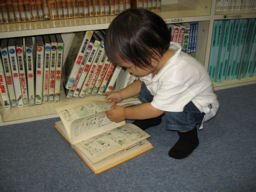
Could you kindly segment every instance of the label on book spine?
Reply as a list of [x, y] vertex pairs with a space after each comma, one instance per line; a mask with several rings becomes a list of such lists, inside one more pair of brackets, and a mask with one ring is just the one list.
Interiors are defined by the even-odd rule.
[[9, 55], [10, 63], [12, 74], [13, 81], [15, 93], [16, 98], [18, 107], [22, 107], [23, 105], [22, 94], [20, 84], [19, 72], [18, 68], [16, 52], [16, 46], [15, 48], [16, 40], [14, 39], [9, 39], [8, 46]]
[[68, 80], [66, 84], [66, 88], [68, 89], [72, 89], [74, 90], [76, 85], [77, 81], [76, 81], [79, 69], [81, 64], [83, 60], [84, 55], [87, 47], [93, 34], [93, 32], [91, 31], [87, 31], [84, 36], [84, 38], [83, 40], [80, 48], [76, 58], [72, 69], [70, 74], [69, 75]]

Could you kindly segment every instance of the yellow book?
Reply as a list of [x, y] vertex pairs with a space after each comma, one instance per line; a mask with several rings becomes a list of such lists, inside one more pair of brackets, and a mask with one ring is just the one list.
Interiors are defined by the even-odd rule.
[[153, 147], [147, 139], [150, 135], [138, 127], [133, 124], [127, 123], [124, 121], [117, 123], [111, 121], [105, 116], [105, 111], [109, 109], [111, 105], [102, 100], [95, 101], [83, 101], [83, 103], [77, 103], [61, 107], [56, 110], [62, 120], [55, 123], [55, 127], [61, 135], [65, 138], [67, 142], [71, 144], [73, 148], [79, 156], [95, 174], [98, 174], [120, 164], [145, 152], [152, 149]]

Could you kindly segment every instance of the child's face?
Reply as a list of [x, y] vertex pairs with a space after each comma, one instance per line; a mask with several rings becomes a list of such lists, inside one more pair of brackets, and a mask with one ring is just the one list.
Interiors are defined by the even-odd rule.
[[156, 69], [157, 68], [153, 66], [155, 65], [151, 66], [153, 67], [141, 68], [128, 61], [121, 61], [120, 63], [119, 61], [119, 66], [126, 68], [128, 72], [136, 76], [141, 77], [145, 76], [151, 73], [155, 73], [154, 72]]

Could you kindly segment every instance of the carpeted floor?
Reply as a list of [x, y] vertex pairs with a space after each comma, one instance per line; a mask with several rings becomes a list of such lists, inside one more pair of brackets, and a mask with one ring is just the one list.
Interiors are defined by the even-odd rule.
[[217, 92], [220, 103], [220, 109], [216, 117], [205, 124], [203, 130], [199, 131], [200, 145], [191, 156], [182, 160], [170, 159], [167, 154], [178, 138], [175, 132], [165, 130], [164, 124], [148, 129], [147, 132], [151, 135], [150, 142], [154, 145], [154, 149], [125, 163], [98, 175], [94, 175], [72, 149], [68, 143], [62, 138], [54, 128], [54, 122], [60, 119], [50, 119], [0, 127], [0, 192], [145, 192], [256, 192], [256, 186], [256, 84], [224, 90]]

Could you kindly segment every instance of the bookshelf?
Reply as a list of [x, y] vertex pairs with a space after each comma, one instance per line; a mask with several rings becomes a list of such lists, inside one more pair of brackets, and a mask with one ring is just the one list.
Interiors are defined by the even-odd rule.
[[[216, 10], [216, 0], [162, 0], [161, 10], [156, 11], [168, 24], [175, 23], [186, 23], [197, 22], [199, 23], [198, 34], [197, 49], [196, 58], [204, 65], [206, 69], [208, 68], [213, 30], [213, 25], [215, 20], [227, 19], [256, 18], [256, 10]], [[64, 57], [64, 64], [65, 62], [65, 57], [72, 40], [72, 34], [75, 32], [93, 30], [107, 29], [109, 25], [115, 16], [100, 16], [96, 17], [91, 17], [68, 19], [42, 21], [22, 23], [0, 24], [0, 39], [3, 39], [15, 37], [22, 37], [61, 33], [65, 44]], [[84, 98], [75, 98], [69, 99], [65, 98], [64, 93], [61, 96], [60, 102], [54, 103], [45, 103], [40, 105], [26, 106], [18, 108], [4, 109], [0, 109], [0, 126], [5, 125], [24, 122], [57, 117], [55, 110], [56, 107], [68, 104], [68, 103], [83, 99], [85, 100], [90, 99], [103, 99], [99, 96], [91, 96]], [[256, 83], [256, 78], [245, 78], [247, 79], [227, 81], [218, 84], [214, 84], [215, 90], [222, 89], [249, 84]]]

